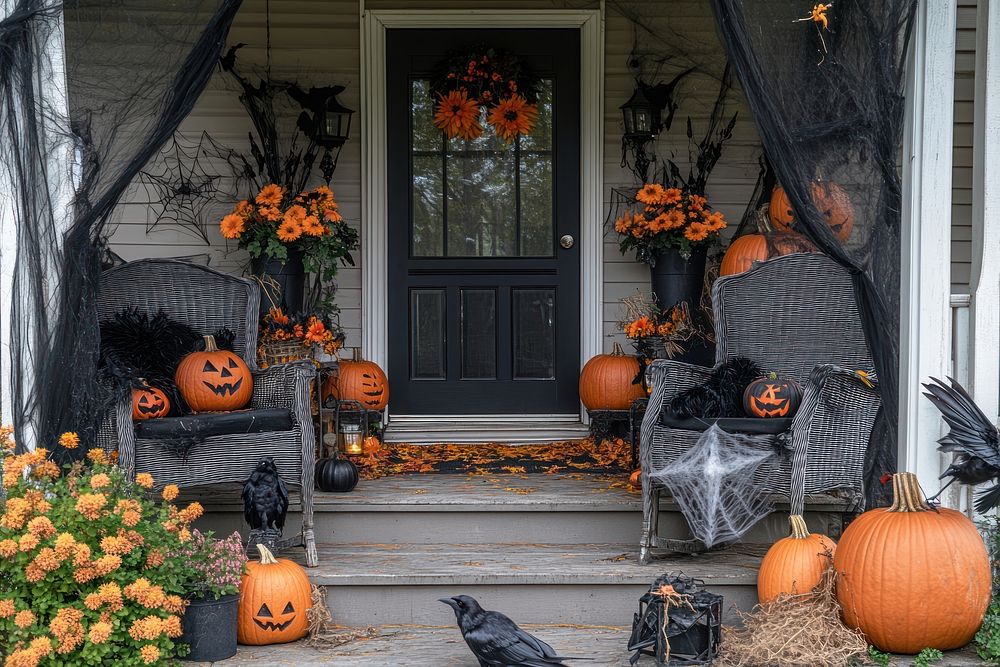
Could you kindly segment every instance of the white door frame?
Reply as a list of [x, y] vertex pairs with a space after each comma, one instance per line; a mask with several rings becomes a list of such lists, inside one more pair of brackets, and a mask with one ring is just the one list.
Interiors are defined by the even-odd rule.
[[581, 259], [580, 365], [601, 351], [603, 284], [603, 150], [604, 19], [601, 10], [480, 10], [371, 10], [363, 12], [361, 20], [362, 178], [362, 347], [367, 358], [385, 367], [388, 361], [387, 250], [387, 206], [386, 81], [385, 36], [389, 28], [578, 28], [581, 37], [580, 255]]

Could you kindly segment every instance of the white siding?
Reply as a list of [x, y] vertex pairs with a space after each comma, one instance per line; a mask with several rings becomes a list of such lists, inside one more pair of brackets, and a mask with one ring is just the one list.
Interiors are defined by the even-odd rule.
[[[350, 108], [360, 109], [359, 4], [358, 0], [285, 0], [272, 4], [271, 28], [273, 76], [318, 85], [337, 83], [348, 86], [341, 99]], [[970, 256], [972, 92], [975, 31], [975, 0], [961, 0], [959, 9], [955, 139], [953, 277], [956, 290], [967, 290]], [[238, 273], [248, 258], [232, 244], [228, 248], [212, 224], [210, 247], [168, 224], [146, 234], [146, 207], [139, 189], [123, 209], [122, 221], [112, 238], [113, 249], [126, 259], [210, 254], [212, 265]], [[635, 38], [630, 22], [609, 8], [606, 26], [605, 172], [604, 197], [609, 200], [611, 187], [631, 184], [631, 175], [620, 168], [620, 104], [630, 96], [634, 85], [626, 65]], [[758, 142], [753, 122], [738, 92], [734, 92], [731, 110], [741, 112], [735, 131], [709, 183], [709, 200], [735, 224], [739, 221], [757, 175]], [[686, 36], [707, 54], [699, 58], [718, 75], [725, 64], [709, 4], [703, 0], [674, 0], [641, 4], [644, 18], [655, 29], [669, 29]], [[193, 138], [207, 129], [217, 141], [244, 149], [249, 125], [232, 84], [218, 73], [181, 130]], [[616, 334], [620, 298], [649, 288], [647, 267], [619, 254], [613, 232], [605, 238], [604, 332], [607, 337]], [[683, 102], [672, 132], [659, 142], [658, 153], [686, 155], [685, 118], [692, 115], [696, 134], [703, 129], [717, 90], [717, 83], [706, 75], [690, 76], [683, 87]], [[598, 3], [584, 0], [366, 0], [369, 9], [414, 8], [592, 8]], [[357, 226], [360, 216], [360, 157], [359, 124], [355, 118], [353, 139], [344, 147], [332, 185], [345, 217]], [[246, 0], [237, 18], [229, 43], [247, 42], [239, 55], [243, 70], [264, 64], [265, 19], [264, 0]], [[339, 275], [339, 300], [350, 346], [360, 342], [360, 269], [344, 268]], [[657, 44], [640, 37], [639, 47], [657, 51]]]

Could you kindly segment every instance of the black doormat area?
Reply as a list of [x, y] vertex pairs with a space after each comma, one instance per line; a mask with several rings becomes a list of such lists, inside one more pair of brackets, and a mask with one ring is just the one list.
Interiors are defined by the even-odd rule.
[[604, 440], [599, 442], [592, 439], [576, 440], [538, 445], [481, 444], [436, 444], [432, 445], [378, 444], [375, 438], [367, 440], [364, 454], [349, 458], [358, 465], [362, 479], [374, 479], [390, 475], [418, 473], [553, 473], [570, 471], [599, 474], [629, 472], [631, 463], [631, 446], [623, 439]]

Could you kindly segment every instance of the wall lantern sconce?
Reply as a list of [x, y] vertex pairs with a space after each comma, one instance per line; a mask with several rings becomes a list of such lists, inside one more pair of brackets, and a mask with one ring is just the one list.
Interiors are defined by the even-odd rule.
[[289, 95], [304, 108], [297, 121], [298, 128], [317, 145], [325, 149], [320, 165], [324, 180], [329, 184], [337, 164], [340, 152], [350, 135], [351, 121], [354, 111], [343, 105], [336, 97], [345, 90], [344, 86], [313, 87], [307, 91], [303, 91], [295, 86], [289, 86]]
[[[662, 132], [670, 128], [677, 105], [673, 98], [674, 91], [680, 80], [693, 70], [689, 69], [680, 73], [671, 82], [649, 85], [637, 78], [635, 90], [629, 100], [620, 106], [622, 114], [624, 130], [622, 141], [622, 167], [630, 169], [644, 183], [648, 181], [648, 172], [652, 161], [646, 150], [646, 146]], [[633, 157], [630, 164], [629, 154]]]

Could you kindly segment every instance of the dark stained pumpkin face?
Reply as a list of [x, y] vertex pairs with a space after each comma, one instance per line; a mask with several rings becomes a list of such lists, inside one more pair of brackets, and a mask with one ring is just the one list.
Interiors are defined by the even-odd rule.
[[144, 420], [166, 416], [170, 410], [170, 403], [165, 393], [156, 387], [145, 386], [140, 388], [133, 388], [132, 393], [132, 415], [134, 420]]
[[178, 387], [182, 395], [193, 411], [202, 412], [237, 410], [243, 408], [249, 401], [252, 395], [253, 385], [252, 374], [243, 360], [231, 351], [218, 349], [212, 336], [206, 336], [206, 350], [186, 355], [178, 367], [175, 378]]
[[771, 418], [792, 417], [797, 410], [801, 401], [802, 391], [798, 384], [793, 380], [779, 378], [773, 373], [769, 376], [753, 381], [746, 389], [744, 395], [744, 408], [748, 416], [762, 418]]
[[325, 395], [334, 397], [338, 400], [349, 400], [356, 401], [369, 410], [380, 410], [387, 405], [389, 398], [389, 387], [386, 375], [376, 363], [364, 360], [356, 361], [342, 360], [339, 366], [339, 377], [330, 377], [326, 384]]
[[[843, 243], [849, 239], [853, 230], [854, 210], [850, 197], [840, 185], [830, 182], [814, 182], [811, 186], [811, 194], [816, 208], [824, 217], [835, 236]], [[776, 186], [772, 193], [769, 209], [769, 216], [776, 230], [783, 231], [795, 231], [797, 222], [795, 212], [784, 189], [780, 186]]]
[[298, 613], [294, 607], [292, 601], [288, 601], [285, 605], [281, 613], [277, 615], [273, 614], [266, 603], [261, 604], [260, 608], [253, 618], [254, 623], [262, 630], [277, 632], [286, 630], [296, 618]]

